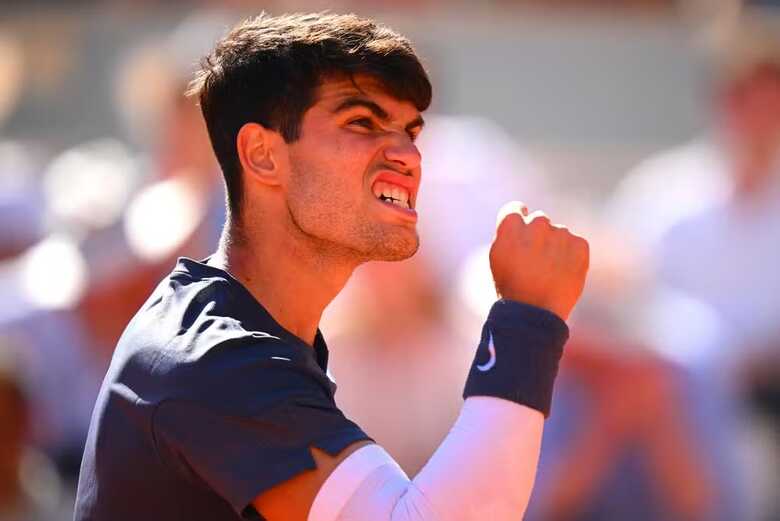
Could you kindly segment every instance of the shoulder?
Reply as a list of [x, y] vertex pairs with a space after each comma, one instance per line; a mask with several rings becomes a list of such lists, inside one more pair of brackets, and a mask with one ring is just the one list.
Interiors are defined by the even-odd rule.
[[[177, 408], [201, 407], [224, 415], [254, 416], [304, 395], [329, 404], [333, 399], [335, 386], [326, 375], [311, 359], [312, 355], [277, 338], [258, 332], [234, 332], [230, 334], [215, 333], [211, 338], [191, 343], [176, 341], [160, 349], [154, 349], [147, 353], [141, 351], [127, 362], [121, 378], [141, 395], [145, 391], [150, 392], [148, 402], [171, 405], [178, 404]], [[212, 326], [219, 329], [219, 323]]]
[[[327, 398], [333, 392], [330, 381], [318, 364], [313, 350], [284, 331], [252, 297], [225, 273], [215, 269], [201, 273], [186, 272], [178, 268], [161, 282], [125, 331], [114, 356], [110, 380], [134, 391], [145, 402], [155, 404], [171, 399], [199, 403], [225, 410], [241, 404], [243, 412], [279, 397], [280, 392], [297, 390], [304, 387]], [[202, 264], [192, 262], [197, 269]]]
[[231, 403], [237, 400], [248, 404], [252, 402], [259, 406], [283, 399], [290, 394], [304, 392], [328, 400], [332, 399], [335, 387], [325, 373], [313, 360], [313, 353], [307, 353], [302, 347], [291, 345], [280, 339], [269, 337], [261, 338], [255, 333], [248, 337], [232, 337], [210, 347], [192, 366], [190, 397], [232, 397]]

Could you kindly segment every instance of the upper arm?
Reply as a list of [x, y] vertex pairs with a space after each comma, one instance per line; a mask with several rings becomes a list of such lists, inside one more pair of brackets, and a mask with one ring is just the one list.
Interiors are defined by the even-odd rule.
[[252, 501], [254, 508], [268, 521], [306, 521], [311, 507], [318, 492], [325, 481], [340, 463], [359, 448], [372, 443], [368, 440], [362, 440], [349, 445], [336, 455], [332, 456], [315, 447], [311, 447], [311, 452], [316, 464], [315, 469], [305, 471], [263, 492]]
[[[308, 508], [306, 489], [313, 498], [321, 481], [320, 474], [338, 463], [355, 443], [370, 440], [360, 427], [345, 417], [335, 404], [327, 376], [294, 349], [282, 344], [270, 343], [257, 350], [240, 342], [209, 351], [209, 371], [198, 371], [199, 381], [178, 392], [180, 396], [160, 401], [151, 417], [153, 441], [160, 460], [182, 480], [199, 487], [206, 486], [230, 505], [238, 516], [243, 516], [259, 495], [278, 487], [281, 492], [269, 495], [275, 505], [274, 496], [292, 497], [283, 503], [286, 509]], [[281, 519], [305, 519], [305, 509], [303, 517], [284, 515]], [[268, 510], [268, 515], [273, 521], [275, 512]], [[289, 486], [300, 482], [304, 485]]]

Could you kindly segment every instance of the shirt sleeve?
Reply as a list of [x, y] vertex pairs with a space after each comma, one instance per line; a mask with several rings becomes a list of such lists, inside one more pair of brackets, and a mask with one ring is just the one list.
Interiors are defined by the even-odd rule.
[[229, 502], [238, 515], [247, 516], [255, 512], [250, 503], [262, 492], [316, 466], [310, 451], [312, 446], [334, 455], [352, 443], [370, 438], [336, 407], [327, 376], [311, 364], [303, 364], [292, 352], [261, 347], [224, 360], [219, 360], [202, 375], [197, 391], [160, 402], [152, 419], [156, 448], [163, 462], [197, 486], [208, 488]]

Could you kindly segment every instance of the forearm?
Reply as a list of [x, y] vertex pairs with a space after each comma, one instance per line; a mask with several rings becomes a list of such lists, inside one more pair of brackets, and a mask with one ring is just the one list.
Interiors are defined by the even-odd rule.
[[465, 520], [515, 521], [522, 519], [532, 490], [540, 449], [544, 417], [541, 412], [502, 399], [490, 397], [471, 397], [466, 399], [460, 415], [450, 432], [418, 475], [411, 481], [383, 449], [377, 446], [360, 449], [337, 468], [320, 491], [311, 510], [309, 521], [435, 521]]
[[541, 445], [544, 417], [541, 412], [500, 398], [476, 396], [467, 398], [460, 415], [451, 431], [426, 465], [413, 481], [440, 519], [488, 519], [496, 521], [521, 519], [527, 505], [535, 478]]
[[465, 401], [459, 417], [450, 432], [420, 473], [411, 481], [379, 447], [363, 449], [345, 461], [324, 486], [313, 508], [312, 521], [372, 519], [378, 521], [482, 520], [499, 521], [521, 519], [528, 502], [537, 470], [544, 420], [549, 411], [553, 383], [568, 330], [563, 322], [549, 312], [514, 302], [500, 301], [491, 311], [464, 393]]
[[[449, 504], [450, 514], [467, 513], [464, 519], [491, 519], [495, 521], [521, 518], [526, 508], [535, 478], [541, 445], [544, 419], [549, 413], [553, 386], [564, 344], [568, 337], [568, 329], [562, 320], [546, 310], [512, 301], [502, 300], [494, 305], [483, 330], [482, 343], [477, 353], [464, 389], [465, 404], [453, 429], [415, 481], [437, 511]], [[485, 362], [485, 350], [491, 355]]]

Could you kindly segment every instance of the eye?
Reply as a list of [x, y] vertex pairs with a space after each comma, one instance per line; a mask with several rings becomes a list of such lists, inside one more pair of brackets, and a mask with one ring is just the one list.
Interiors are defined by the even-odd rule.
[[360, 117], [349, 122], [349, 125], [356, 125], [362, 127], [366, 129], [373, 130], [375, 127], [374, 123], [371, 118], [365, 117]]

